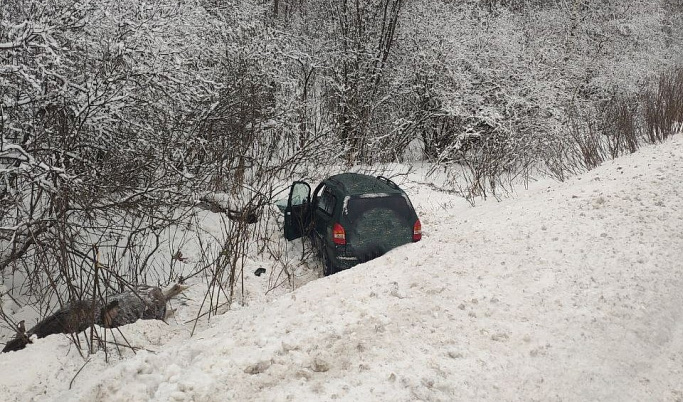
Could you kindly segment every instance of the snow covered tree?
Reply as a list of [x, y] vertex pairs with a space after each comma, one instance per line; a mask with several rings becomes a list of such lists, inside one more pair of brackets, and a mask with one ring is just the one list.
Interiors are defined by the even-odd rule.
[[[174, 220], [174, 210], [188, 204], [193, 186], [202, 184], [185, 168], [182, 151], [193, 138], [192, 131], [202, 110], [217, 98], [222, 87], [215, 61], [223, 52], [222, 41], [207, 40], [224, 34], [223, 25], [194, 2], [159, 1], [150, 3], [127, 1], [60, 0], [48, 2], [26, 0], [2, 4], [0, 32], [0, 110], [1, 116], [0, 169], [0, 271], [20, 260], [27, 262], [31, 256], [37, 268], [73, 267], [86, 258], [92, 242], [111, 241], [113, 245], [133, 227], [140, 235], [154, 234]], [[63, 271], [63, 278], [72, 277], [71, 272]]]

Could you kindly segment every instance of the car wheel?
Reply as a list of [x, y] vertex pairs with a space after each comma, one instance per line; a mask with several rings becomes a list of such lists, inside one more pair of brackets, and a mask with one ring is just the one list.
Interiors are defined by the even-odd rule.
[[327, 252], [326, 251], [322, 251], [323, 273], [324, 276], [328, 276], [334, 274], [335, 270], [331, 260]]

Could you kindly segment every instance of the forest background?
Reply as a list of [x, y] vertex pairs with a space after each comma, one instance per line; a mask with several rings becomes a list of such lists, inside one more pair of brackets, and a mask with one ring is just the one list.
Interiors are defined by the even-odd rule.
[[[0, 3], [0, 267], [5, 295], [24, 298], [43, 314], [68, 300], [100, 297], [135, 283], [167, 283], [188, 278], [173, 267], [184, 260], [180, 248], [164, 239], [170, 231], [196, 226], [198, 208], [222, 208], [229, 213], [217, 250], [207, 246], [192, 275], [208, 274], [207, 312], [233, 299], [242, 274], [240, 261], [249, 250], [280, 256], [269, 226], [248, 223], [271, 212], [266, 206], [282, 195], [290, 178], [317, 178], [328, 169], [374, 170], [389, 163], [426, 163], [446, 175], [442, 190], [458, 192], [473, 203], [478, 197], [497, 196], [534, 177], [549, 176], [560, 180], [679, 131], [683, 116], [683, 0], [602, 0], [477, 0], [453, 1], [431, 0], [187, 0], [14, 0]], [[280, 271], [289, 276], [286, 262]]]

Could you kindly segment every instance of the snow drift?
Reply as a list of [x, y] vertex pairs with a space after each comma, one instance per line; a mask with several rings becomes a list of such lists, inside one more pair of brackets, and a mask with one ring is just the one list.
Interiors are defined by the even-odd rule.
[[189, 339], [187, 325], [145, 320], [122, 328], [128, 340], [145, 349], [121, 359], [99, 353], [85, 361], [63, 335], [40, 339], [26, 351], [0, 355], [0, 392], [5, 400], [75, 400], [88, 401], [169, 400], [222, 401], [349, 400], [433, 401], [476, 400], [681, 400], [683, 391], [683, 137], [677, 135], [664, 144], [648, 147], [563, 183], [540, 183], [510, 199], [469, 208], [463, 201], [420, 185], [406, 185], [424, 226], [423, 241], [401, 247], [380, 258], [334, 276], [316, 280], [273, 301], [234, 310], [212, 320], [207, 329]]

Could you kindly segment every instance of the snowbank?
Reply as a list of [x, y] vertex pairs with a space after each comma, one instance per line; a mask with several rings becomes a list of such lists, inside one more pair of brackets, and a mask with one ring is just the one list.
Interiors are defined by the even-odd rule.
[[41, 339], [25, 351], [0, 355], [0, 392], [4, 400], [177, 401], [428, 400], [680, 400], [683, 396], [683, 184], [683, 137], [678, 136], [662, 145], [646, 148], [563, 183], [539, 185], [508, 200], [467, 208], [462, 201], [418, 186], [409, 191], [423, 223], [423, 241], [394, 250], [383, 257], [328, 278], [316, 280], [273, 301], [227, 312], [211, 321], [211, 327], [189, 339], [189, 328], [150, 320], [123, 327], [127, 339], [148, 349], [105, 363], [103, 352], [84, 361], [64, 335]]

